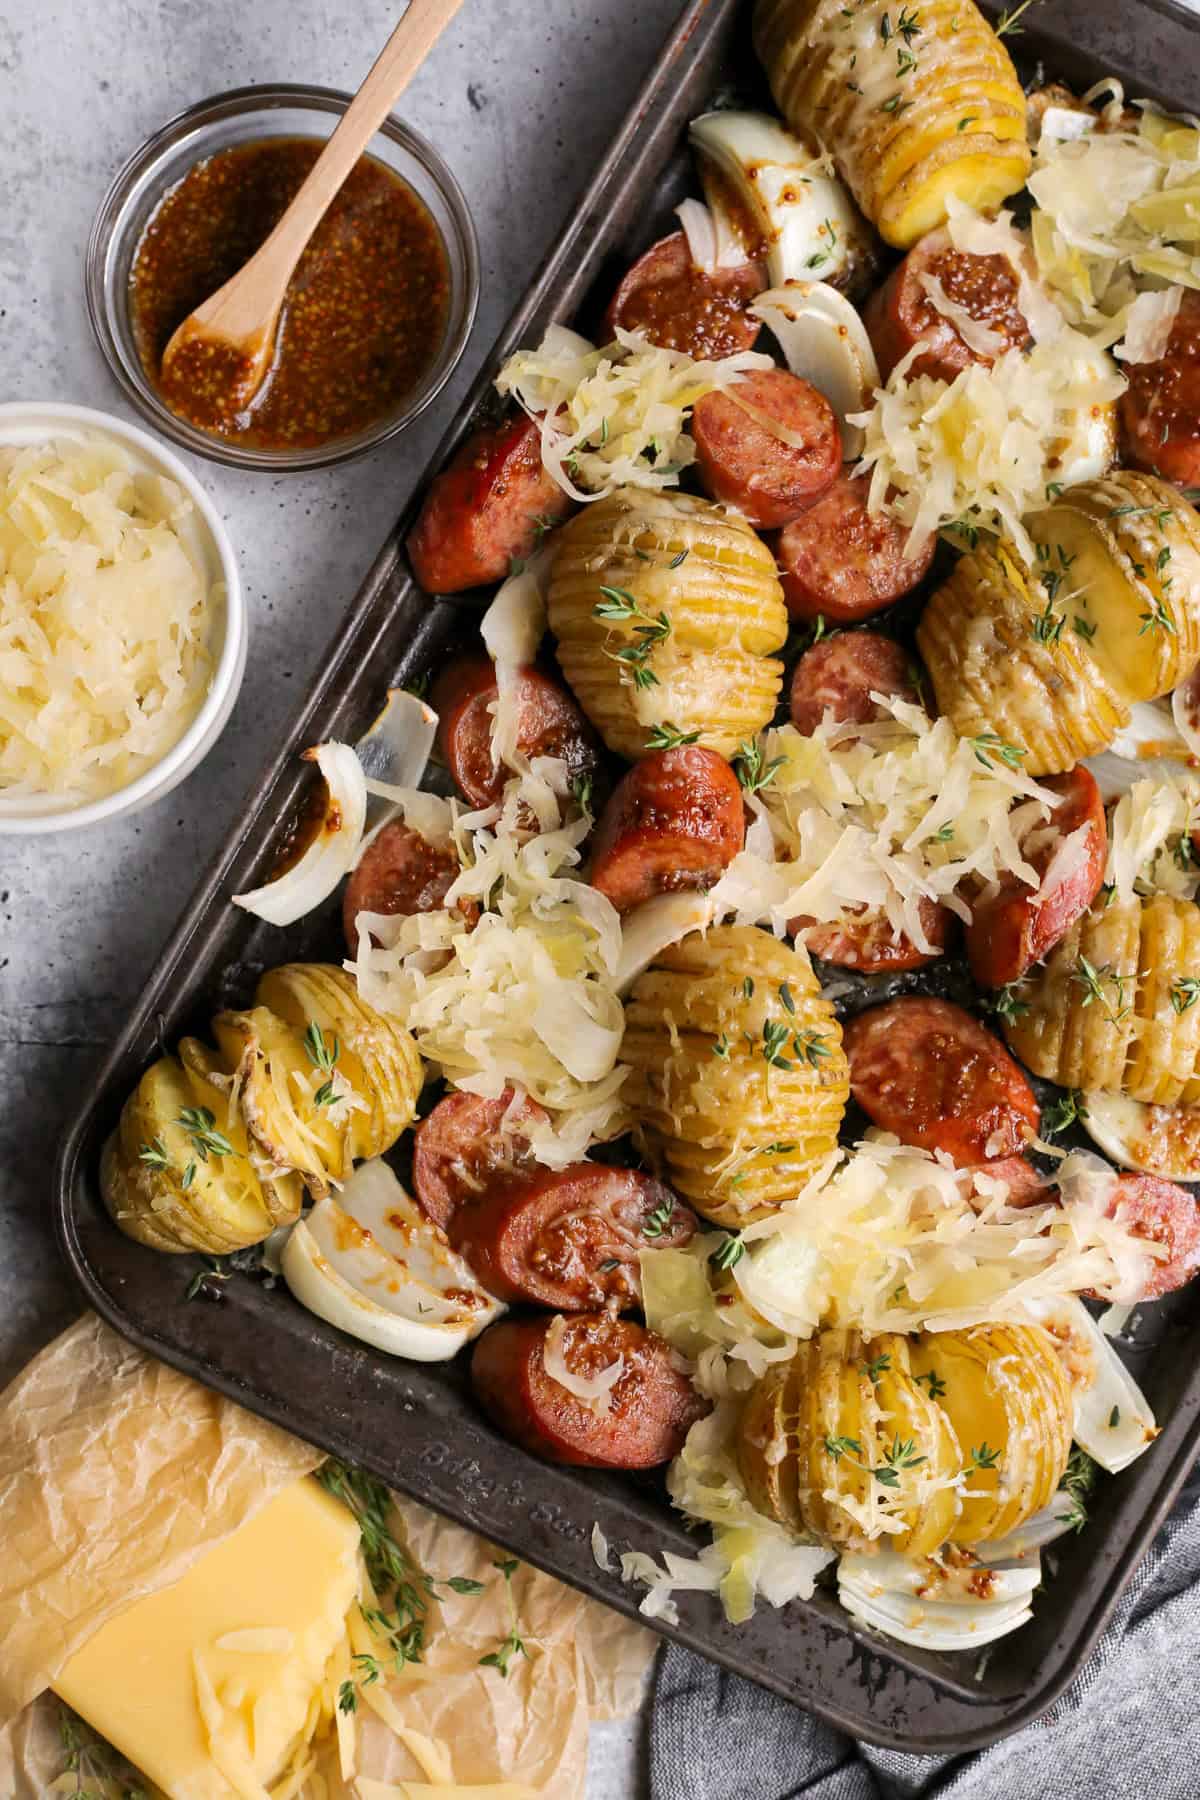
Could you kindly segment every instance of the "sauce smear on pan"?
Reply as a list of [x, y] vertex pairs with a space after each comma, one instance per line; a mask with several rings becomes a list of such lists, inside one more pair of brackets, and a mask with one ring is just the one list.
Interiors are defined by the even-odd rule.
[[309, 242], [286, 293], [272, 369], [248, 408], [231, 410], [228, 375], [208, 360], [213, 347], [201, 341], [171, 359], [169, 382], [162, 377], [162, 352], [178, 324], [243, 265], [269, 234], [301, 185], [324, 145], [314, 138], [273, 138], [236, 146], [197, 163], [163, 199], [145, 230], [131, 270], [131, 314], [137, 351], [147, 373], [173, 411], [201, 429], [255, 449], [306, 449], [359, 433], [397, 409], [436, 358], [447, 326], [449, 277], [445, 245], [431, 214], [409, 186], [374, 157], [360, 158]]

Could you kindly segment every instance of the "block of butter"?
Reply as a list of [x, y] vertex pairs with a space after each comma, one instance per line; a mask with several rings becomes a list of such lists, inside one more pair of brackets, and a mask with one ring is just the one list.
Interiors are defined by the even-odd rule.
[[173, 1800], [268, 1800], [267, 1786], [284, 1772], [315, 1726], [329, 1659], [345, 1638], [347, 1612], [357, 1596], [359, 1529], [351, 1513], [309, 1477], [286, 1488], [175, 1584], [139, 1601], [103, 1625], [65, 1667], [53, 1684], [56, 1693]]

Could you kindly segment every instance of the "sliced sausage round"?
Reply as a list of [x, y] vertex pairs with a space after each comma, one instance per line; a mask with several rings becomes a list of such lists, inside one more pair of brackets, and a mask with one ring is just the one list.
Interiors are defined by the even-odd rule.
[[[665, 1463], [679, 1453], [691, 1425], [709, 1409], [677, 1365], [668, 1343], [639, 1324], [602, 1313], [554, 1319], [505, 1320], [490, 1328], [476, 1343], [471, 1364], [472, 1387], [482, 1408], [505, 1435], [530, 1452], [554, 1463], [625, 1469], [646, 1468]], [[591, 1381], [620, 1361], [620, 1375], [607, 1393], [608, 1406], [581, 1399], [547, 1370], [546, 1356], [556, 1367], [556, 1347], [569, 1374]]]
[[343, 930], [351, 957], [357, 955], [358, 935], [355, 922], [360, 911], [388, 915], [437, 911], [443, 907], [447, 891], [461, 872], [458, 856], [452, 849], [433, 846], [418, 832], [398, 818], [384, 827], [374, 839], [351, 874], [343, 898]]
[[925, 996], [902, 997], [857, 1015], [844, 1030], [843, 1043], [849, 1062], [852, 1094], [874, 1123], [909, 1145], [947, 1153], [958, 1166], [971, 1166], [1014, 1156], [1037, 1134], [1041, 1117], [1029, 1080], [997, 1039], [960, 1006]]
[[952, 916], [947, 908], [924, 896], [917, 901], [924, 936], [935, 949], [923, 952], [905, 931], [896, 936], [886, 914], [865, 911], [857, 916], [826, 923], [800, 917], [789, 922], [788, 930], [794, 936], [801, 933], [809, 953], [827, 962], [865, 974], [900, 973], [927, 966], [944, 954], [951, 930]]
[[[483, 655], [460, 658], [435, 682], [430, 699], [438, 715], [437, 745], [460, 791], [476, 807], [499, 804], [510, 771], [493, 765], [491, 708], [498, 697], [495, 670], [491, 660]], [[565, 761], [572, 780], [594, 776], [600, 761], [600, 747], [594, 732], [565, 686], [531, 664], [520, 671], [518, 747], [528, 758], [551, 757]]]
[[1120, 365], [1129, 385], [1118, 405], [1126, 454], [1131, 462], [1183, 487], [1200, 487], [1200, 291], [1185, 289], [1163, 355], [1154, 361]]
[[746, 307], [766, 286], [761, 266], [753, 262], [708, 273], [694, 265], [685, 235], [681, 230], [656, 242], [632, 265], [615, 292], [605, 315], [604, 327], [610, 339], [619, 328], [643, 334], [653, 345], [686, 353], [698, 360], [714, 360], [754, 348], [762, 323], [747, 313]]
[[966, 931], [966, 949], [972, 973], [980, 986], [996, 988], [1019, 979], [1054, 948], [1090, 907], [1103, 882], [1108, 845], [1104, 807], [1095, 778], [1082, 766], [1064, 774], [1042, 778], [1042, 784], [1063, 797], [1047, 823], [1034, 828], [1022, 845], [1023, 853], [1042, 883], [1033, 889], [1011, 874], [1002, 881], [996, 893], [972, 902], [972, 920]]
[[837, 418], [825, 397], [807, 382], [784, 369], [750, 372], [726, 389], [709, 391], [694, 406], [691, 423], [698, 472], [707, 492], [715, 500], [738, 510], [754, 526], [765, 529], [785, 526], [823, 495], [841, 471], [842, 447]]
[[513, 1090], [507, 1087], [499, 1098], [490, 1099], [456, 1089], [439, 1102], [415, 1130], [413, 1146], [413, 1184], [417, 1200], [428, 1217], [443, 1230], [448, 1230], [459, 1206], [481, 1194], [494, 1182], [534, 1167], [528, 1141], [521, 1131], [547, 1118], [544, 1109], [526, 1096], [513, 1108]]
[[838, 633], [817, 642], [800, 657], [793, 673], [790, 694], [791, 721], [801, 733], [811, 736], [828, 711], [836, 722], [870, 723], [881, 717], [880, 709], [870, 696], [875, 693], [920, 704], [913, 659], [895, 640], [871, 630], [851, 633]]
[[908, 528], [883, 512], [872, 514], [868, 509], [870, 477], [841, 474], [815, 503], [783, 529], [775, 544], [775, 555], [788, 612], [795, 618], [814, 619], [820, 616], [835, 624], [854, 624], [893, 604], [917, 585], [929, 571], [936, 545], [932, 538], [917, 558], [905, 556]]
[[658, 894], [708, 888], [716, 881], [744, 845], [745, 817], [740, 784], [728, 762], [715, 752], [697, 745], [651, 752], [623, 776], [604, 810], [594, 833], [591, 882], [621, 913]]
[[609, 1304], [623, 1311], [640, 1305], [639, 1253], [650, 1248], [676, 1248], [688, 1242], [696, 1230], [696, 1218], [663, 1183], [637, 1171], [584, 1161], [558, 1170], [540, 1168], [514, 1178], [490, 1182], [480, 1195], [461, 1205], [453, 1215], [448, 1234], [486, 1289], [500, 1299], [568, 1312], [597, 1310]]
[[501, 581], [508, 576], [512, 563], [528, 556], [546, 531], [567, 516], [575, 506], [542, 464], [539, 424], [520, 412], [498, 425], [475, 431], [431, 483], [416, 522], [407, 539], [408, 557], [418, 584], [429, 594], [446, 594]]
[[1131, 1234], [1162, 1246], [1166, 1252], [1165, 1259], [1155, 1261], [1140, 1298], [1149, 1301], [1186, 1285], [1200, 1270], [1200, 1210], [1193, 1192], [1158, 1177], [1142, 1174], [1122, 1174], [1107, 1212], [1127, 1227]]
[[[1008, 258], [998, 253], [983, 255], [955, 249], [945, 228], [937, 229], [918, 242], [864, 308], [863, 317], [884, 382], [902, 359], [921, 341], [924, 348], [910, 366], [909, 376], [924, 375], [948, 382], [973, 362], [989, 366], [1006, 350], [1026, 347], [1032, 342], [1027, 320], [1018, 306], [1018, 276]], [[969, 343], [958, 326], [935, 305], [930, 292], [940, 293], [995, 339], [990, 350], [974, 332], [975, 344]]]

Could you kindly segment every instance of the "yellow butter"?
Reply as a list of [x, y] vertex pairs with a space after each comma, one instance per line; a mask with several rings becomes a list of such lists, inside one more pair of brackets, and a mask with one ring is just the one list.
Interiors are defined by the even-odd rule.
[[173, 1800], [227, 1800], [261, 1792], [284, 1772], [318, 1709], [312, 1705], [332, 1654], [345, 1637], [345, 1617], [357, 1594], [359, 1530], [350, 1512], [307, 1477], [285, 1490], [172, 1586], [138, 1602], [103, 1626], [69, 1662], [53, 1684], [55, 1691]]

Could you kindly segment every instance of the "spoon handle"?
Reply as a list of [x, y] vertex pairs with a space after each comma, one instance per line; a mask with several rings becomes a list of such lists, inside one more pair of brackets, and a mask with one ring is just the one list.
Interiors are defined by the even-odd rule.
[[284, 215], [240, 272], [192, 315], [236, 340], [259, 319], [264, 291], [277, 293], [276, 311], [296, 265], [315, 228], [369, 142], [465, 0], [412, 0]]

